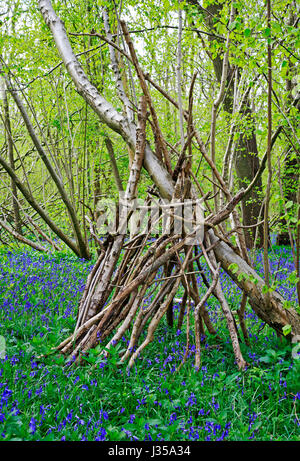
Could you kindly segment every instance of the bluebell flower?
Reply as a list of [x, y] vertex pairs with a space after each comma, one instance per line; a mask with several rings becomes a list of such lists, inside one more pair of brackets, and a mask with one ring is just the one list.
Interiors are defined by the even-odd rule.
[[134, 421], [136, 417], [134, 414], [131, 414], [129, 419], [128, 422], [128, 423], [132, 424]]
[[96, 441], [104, 441], [106, 438], [107, 433], [105, 429], [102, 427], [101, 427], [99, 432], [98, 432], [96, 437], [95, 438]]
[[32, 434], [33, 435], [35, 434], [36, 430], [36, 420], [33, 416], [30, 420], [29, 426], [29, 430]]

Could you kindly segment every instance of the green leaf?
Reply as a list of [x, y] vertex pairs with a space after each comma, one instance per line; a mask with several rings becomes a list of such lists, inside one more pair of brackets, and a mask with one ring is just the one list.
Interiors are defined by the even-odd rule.
[[290, 217], [289, 220], [290, 223], [292, 223], [296, 224], [297, 223], [297, 219], [294, 217]]
[[290, 309], [291, 307], [291, 302], [287, 300], [285, 300], [283, 304], [283, 308], [286, 309]]
[[237, 21], [233, 21], [229, 26], [228, 29], [231, 31], [235, 29], [237, 25]]
[[269, 287], [266, 285], [265, 284], [262, 288], [262, 293], [265, 294], [269, 292]]
[[5, 358], [5, 354], [6, 344], [5, 338], [2, 336], [0, 336], [0, 359], [3, 358]]
[[159, 425], [163, 422], [159, 419], [151, 419], [147, 421], [150, 426]]
[[271, 363], [272, 361], [271, 357], [266, 355], [266, 356], [261, 357], [259, 360], [260, 362], [265, 363]]
[[282, 328], [282, 329], [284, 336], [286, 336], [290, 334], [292, 330], [292, 328], [290, 324], [286, 325]]
[[233, 263], [229, 265], [229, 270], [234, 274], [238, 272], [239, 268], [239, 266], [235, 263]]
[[288, 280], [291, 284], [296, 285], [298, 283], [299, 279], [297, 276], [296, 271], [294, 271], [290, 273], [288, 277]]
[[268, 26], [265, 30], [264, 28], [263, 35], [263, 37], [266, 38], [270, 37], [271, 33], [271, 30]]

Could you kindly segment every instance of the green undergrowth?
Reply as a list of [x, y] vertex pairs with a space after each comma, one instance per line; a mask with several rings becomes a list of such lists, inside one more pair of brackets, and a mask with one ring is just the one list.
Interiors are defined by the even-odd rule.
[[[288, 343], [285, 338], [280, 341], [269, 327], [263, 324], [248, 307], [246, 314], [246, 321], [250, 335], [251, 347], [241, 344], [243, 354], [249, 365], [243, 373], [237, 370], [228, 333], [217, 304], [212, 297], [208, 303], [209, 311], [222, 343], [209, 336], [202, 346], [200, 371], [194, 368], [195, 349], [194, 338], [191, 332], [189, 353], [186, 363], [177, 371], [185, 352], [186, 344], [186, 330], [178, 331], [176, 327], [179, 305], [174, 308], [174, 329], [168, 328], [164, 320], [160, 325], [154, 340], [129, 372], [119, 361], [119, 353], [125, 350], [129, 336], [125, 336], [105, 360], [99, 353], [101, 347], [92, 350], [84, 357], [81, 365], [67, 365], [64, 357], [54, 354], [42, 359], [38, 356], [49, 352], [73, 330], [77, 306], [87, 276], [93, 263], [80, 260], [66, 253], [41, 254], [28, 250], [9, 250], [0, 248], [0, 333], [3, 342], [0, 363], [0, 440], [164, 440], [168, 441], [199, 440], [299, 440], [300, 363], [297, 345]], [[239, 306], [239, 292], [225, 277], [222, 282], [225, 294], [233, 311]], [[278, 258], [285, 261], [287, 270], [291, 271], [291, 259], [275, 248], [274, 266], [278, 267]], [[283, 288], [293, 294], [294, 287], [290, 287], [282, 282]]]

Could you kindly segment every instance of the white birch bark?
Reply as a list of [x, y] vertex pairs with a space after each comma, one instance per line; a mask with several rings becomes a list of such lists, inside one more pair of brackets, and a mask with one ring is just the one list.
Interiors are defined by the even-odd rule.
[[[91, 83], [73, 51], [63, 23], [54, 10], [50, 0], [39, 0], [39, 7], [45, 21], [51, 31], [60, 55], [73, 81], [76, 88], [79, 93], [97, 114], [101, 120], [114, 131], [120, 134], [132, 150], [135, 151], [136, 133], [136, 127], [133, 123], [129, 123], [127, 119], [112, 106], [99, 92], [95, 86]], [[167, 198], [171, 196], [173, 188], [171, 177], [160, 162], [153, 153], [148, 143], [145, 150], [144, 165], [150, 176], [159, 189], [162, 197]]]
[[[119, 68], [118, 62], [115, 49], [113, 46], [109, 45], [110, 57], [112, 69], [114, 73], [118, 95], [124, 106], [126, 112], [127, 118], [132, 123], [134, 119], [134, 114], [131, 108], [131, 104], [127, 96], [120, 73]], [[103, 10], [103, 17], [105, 30], [107, 38], [112, 42], [113, 42], [112, 34], [110, 28], [108, 12], [106, 6]]]

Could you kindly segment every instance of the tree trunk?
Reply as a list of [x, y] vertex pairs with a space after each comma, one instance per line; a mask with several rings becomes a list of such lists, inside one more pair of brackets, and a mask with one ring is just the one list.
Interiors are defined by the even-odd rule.
[[[1, 79], [3, 84], [2, 89], [2, 97], [4, 113], [5, 132], [9, 163], [13, 171], [15, 171], [15, 164], [13, 148], [13, 144], [11, 126], [8, 100], [7, 95], [7, 91], [5, 81]], [[20, 215], [16, 183], [12, 177], [11, 179], [12, 204], [14, 219], [14, 224], [17, 234], [22, 235], [22, 223]]]
[[[241, 134], [237, 143], [235, 154], [235, 166], [239, 187], [245, 187], [252, 181], [259, 168], [259, 163], [258, 151], [255, 132], [255, 124], [250, 102], [248, 96], [246, 96], [241, 112], [242, 120], [246, 122], [247, 130]], [[262, 183], [260, 177], [250, 195], [242, 201], [243, 226], [251, 226], [256, 224], [259, 216], [263, 216], [262, 201]], [[216, 31], [216, 24], [218, 23], [224, 3], [221, 2], [217, 4], [208, 5], [206, 9], [201, 8], [201, 12], [204, 12], [204, 19], [211, 34], [207, 37], [209, 42], [217, 41], [220, 46], [222, 44]], [[234, 83], [233, 70], [229, 65], [228, 70], [226, 86], [226, 92], [223, 103], [224, 110], [230, 115], [232, 115], [233, 107]], [[221, 83], [223, 64], [223, 58], [219, 55], [211, 59], [217, 81]], [[247, 248], [252, 248], [255, 240], [255, 228], [244, 228], [244, 232]], [[263, 244], [263, 224], [257, 227], [258, 236], [257, 243], [260, 248]], [[189, 0], [189, 4], [199, 6], [197, 0]], [[238, 79], [240, 78], [240, 71], [236, 68]]]

